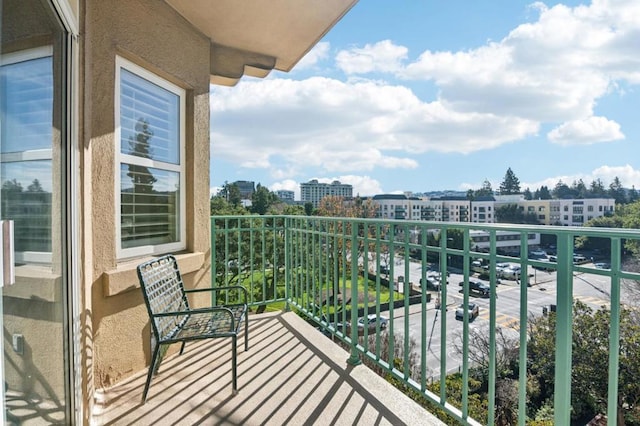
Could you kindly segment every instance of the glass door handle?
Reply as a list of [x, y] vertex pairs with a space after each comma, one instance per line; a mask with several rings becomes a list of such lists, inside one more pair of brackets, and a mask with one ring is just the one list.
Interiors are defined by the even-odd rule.
[[0, 269], [1, 275], [0, 286], [5, 286], [15, 284], [15, 262], [14, 239], [14, 220], [2, 220], [0, 223], [1, 241], [0, 248], [1, 256]]

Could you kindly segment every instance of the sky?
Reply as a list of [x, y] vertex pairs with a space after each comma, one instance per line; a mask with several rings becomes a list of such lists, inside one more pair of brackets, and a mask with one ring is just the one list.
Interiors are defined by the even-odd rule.
[[336, 180], [353, 185], [355, 195], [366, 196], [389, 193], [479, 189], [487, 179], [496, 191], [510, 167], [524, 190], [583, 180], [586, 185], [599, 178], [607, 188], [616, 176], [624, 187], [640, 189], [640, 0], [545, 1], [537, 2], [514, 0], [408, 0], [393, 3], [386, 0], [360, 0], [289, 73], [274, 71], [265, 79], [245, 77], [234, 87], [211, 86], [211, 193], [226, 182], [250, 180], [274, 190], [293, 190], [298, 201], [301, 183], [317, 178], [321, 183]]

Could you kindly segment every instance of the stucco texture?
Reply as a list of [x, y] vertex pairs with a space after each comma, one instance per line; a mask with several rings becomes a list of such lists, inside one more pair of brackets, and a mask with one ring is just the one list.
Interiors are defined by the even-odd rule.
[[82, 158], [84, 168], [82, 188], [84, 204], [83, 208], [85, 291], [90, 297], [84, 315], [86, 319], [84, 351], [88, 369], [93, 371], [93, 384], [96, 388], [107, 387], [147, 367], [150, 359], [150, 331], [146, 311], [134, 271], [136, 265], [147, 259], [116, 259], [116, 213], [114, 209], [117, 192], [115, 186], [115, 75], [116, 55], [125, 58], [186, 90], [186, 200], [187, 246], [185, 253], [199, 253], [200, 265], [184, 277], [187, 287], [210, 286], [209, 267], [210, 237], [209, 202], [209, 71], [210, 41], [196, 30], [164, 2], [159, 0], [95, 0], [86, 2], [82, 68], [84, 72], [85, 88], [83, 105], [84, 127]]

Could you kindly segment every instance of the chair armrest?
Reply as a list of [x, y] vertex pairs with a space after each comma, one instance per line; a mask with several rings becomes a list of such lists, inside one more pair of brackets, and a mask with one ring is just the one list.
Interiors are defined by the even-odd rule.
[[186, 311], [179, 311], [158, 313], [153, 315], [153, 318], [166, 317], [171, 317], [186, 316], [194, 314], [210, 313], [219, 312], [225, 312], [229, 317], [231, 328], [230, 326], [230, 331], [233, 331], [235, 328], [235, 321], [233, 313], [229, 308], [220, 306], [216, 307], [212, 307], [193, 309]]
[[237, 285], [232, 286], [228, 286], [214, 287], [194, 289], [185, 289], [186, 294], [192, 293], [205, 292], [211, 292], [223, 290], [240, 290], [244, 298], [244, 304], [247, 304], [248, 300], [248, 293], [245, 287]]

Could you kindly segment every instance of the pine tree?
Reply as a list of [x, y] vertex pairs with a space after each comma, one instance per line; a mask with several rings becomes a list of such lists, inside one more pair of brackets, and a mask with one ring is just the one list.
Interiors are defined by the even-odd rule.
[[505, 175], [504, 179], [500, 185], [499, 190], [500, 190], [500, 194], [504, 195], [509, 194], [520, 194], [520, 184], [518, 179], [515, 175], [511, 168], [509, 167]]

